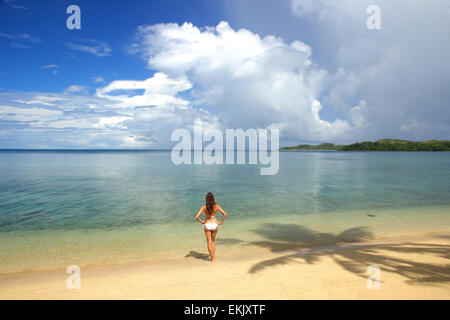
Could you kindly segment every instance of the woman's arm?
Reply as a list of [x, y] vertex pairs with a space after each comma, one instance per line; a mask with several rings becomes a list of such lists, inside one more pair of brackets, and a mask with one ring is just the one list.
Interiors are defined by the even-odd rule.
[[217, 204], [217, 208], [218, 210], [223, 216], [220, 222], [218, 222], [219, 225], [223, 223], [227, 216], [226, 212], [220, 207], [221, 206]]
[[195, 217], [196, 220], [203, 224], [207, 221], [202, 221], [199, 217], [204, 211], [205, 210], [205, 206], [202, 206]]

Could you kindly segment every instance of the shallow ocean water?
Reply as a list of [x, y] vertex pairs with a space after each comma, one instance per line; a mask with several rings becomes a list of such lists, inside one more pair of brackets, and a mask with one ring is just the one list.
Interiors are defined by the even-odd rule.
[[227, 254], [243, 250], [268, 237], [276, 238], [275, 232], [282, 232], [337, 235], [354, 227], [359, 232], [363, 229], [375, 236], [433, 231], [450, 227], [450, 153], [374, 152], [280, 152], [280, 163], [278, 175], [262, 176], [257, 165], [178, 165], [172, 164], [169, 151], [0, 151], [0, 273], [60, 268], [70, 264], [87, 265], [123, 263], [185, 257], [192, 252], [207, 252], [201, 225], [195, 222], [194, 216], [203, 203], [206, 192], [214, 192], [217, 201], [229, 214], [217, 237], [218, 254]]

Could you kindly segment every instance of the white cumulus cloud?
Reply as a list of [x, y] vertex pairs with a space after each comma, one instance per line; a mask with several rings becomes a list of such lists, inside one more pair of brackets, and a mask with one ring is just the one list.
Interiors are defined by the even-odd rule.
[[306, 44], [299, 41], [287, 43], [280, 38], [273, 36], [262, 37], [246, 29], [235, 30], [226, 22], [221, 22], [215, 27], [199, 28], [190, 23], [178, 24], [161, 24], [138, 27], [137, 41], [132, 47], [132, 52], [138, 52], [148, 61], [148, 67], [173, 77], [184, 77], [193, 84], [192, 95], [195, 99], [193, 103], [215, 114], [225, 127], [253, 128], [270, 126], [279, 123], [283, 124], [281, 134], [286, 139], [331, 139], [351, 129], [347, 121], [338, 119], [332, 122], [322, 119], [317, 104], [329, 77], [328, 73], [314, 64], [311, 57], [312, 49]]
[[[191, 89], [192, 85], [186, 78], [172, 79], [162, 73], [155, 73], [154, 76], [143, 81], [120, 80], [114, 81], [108, 85], [97, 90], [96, 95], [99, 97], [106, 98], [118, 102], [118, 106], [125, 107], [147, 106], [154, 105], [176, 104], [181, 105], [187, 105], [189, 102], [180, 98], [176, 97], [177, 93]], [[142, 94], [134, 94], [137, 90], [142, 91]], [[114, 92], [118, 92], [123, 94], [112, 95]]]

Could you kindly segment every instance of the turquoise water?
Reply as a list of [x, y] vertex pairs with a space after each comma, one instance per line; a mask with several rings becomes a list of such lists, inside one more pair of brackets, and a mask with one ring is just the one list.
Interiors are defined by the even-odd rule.
[[241, 226], [273, 222], [295, 221], [317, 229], [338, 231], [352, 226], [366, 225], [381, 233], [382, 229], [445, 228], [450, 226], [450, 153], [368, 152], [280, 152], [279, 174], [261, 177], [259, 167], [254, 165], [174, 165], [170, 159], [170, 151], [0, 151], [0, 272], [5, 272], [44, 269], [74, 261], [80, 264], [114, 263], [119, 260], [142, 261], [166, 255], [181, 256], [193, 246], [202, 246], [196, 250], [204, 249], [200, 225], [194, 223], [193, 217], [204, 201], [205, 194], [211, 191], [230, 217], [222, 227], [222, 237], [244, 241], [257, 236], [252, 231]]

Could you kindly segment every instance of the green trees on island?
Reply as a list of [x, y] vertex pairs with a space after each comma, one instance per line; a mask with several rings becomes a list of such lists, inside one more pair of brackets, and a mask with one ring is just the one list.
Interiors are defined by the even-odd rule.
[[331, 143], [321, 143], [323, 144], [316, 145], [312, 145], [304, 144], [292, 147], [289, 147], [281, 148], [281, 150], [328, 150], [341, 150], [342, 147], [345, 147], [340, 145], [335, 145]]
[[292, 147], [280, 148], [284, 151], [295, 150], [320, 150], [324, 151], [328, 150], [343, 151], [450, 151], [450, 141], [446, 140], [433, 140], [414, 142], [414, 141], [390, 139], [383, 139], [374, 142], [368, 141], [355, 143], [348, 145], [335, 145], [331, 143], [324, 143], [317, 145], [312, 145], [304, 144]]

